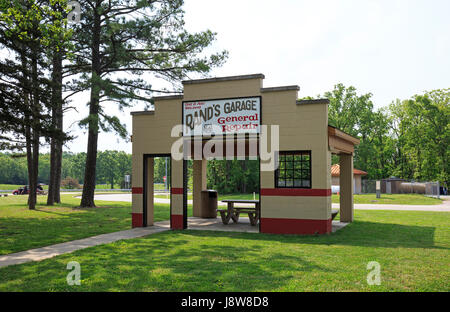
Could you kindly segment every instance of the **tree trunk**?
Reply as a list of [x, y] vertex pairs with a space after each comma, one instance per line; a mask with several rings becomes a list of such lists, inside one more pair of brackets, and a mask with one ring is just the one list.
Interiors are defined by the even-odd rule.
[[[56, 162], [56, 168], [55, 179], [54, 184], [55, 182], [54, 201], [55, 203], [59, 203], [61, 202], [60, 195], [61, 177], [62, 167], [62, 148], [63, 144], [62, 140], [58, 140], [60, 141], [57, 141], [55, 146]], [[62, 128], [62, 107], [61, 109], [61, 117], [59, 118], [59, 122], [61, 126], [61, 130]]]
[[30, 185], [32, 180], [34, 180], [33, 176], [34, 172], [32, 168], [33, 166], [33, 159], [32, 138], [30, 123], [30, 120], [28, 116], [25, 117], [26, 125], [25, 135], [26, 141], [26, 148], [27, 160], [28, 182], [29, 193], [28, 202], [28, 206], [30, 210], [34, 210], [35, 209], [36, 201], [36, 196], [31, 196], [31, 189]]
[[62, 147], [63, 141], [61, 136], [63, 131], [62, 127], [63, 119], [62, 113], [63, 109], [62, 90], [62, 51], [55, 51], [53, 58], [52, 85], [52, 122], [55, 132], [51, 140], [50, 165], [50, 171], [49, 188], [47, 200], [47, 205], [53, 205], [55, 202], [60, 204], [60, 189], [61, 175], [62, 153]]
[[[27, 157], [28, 186], [30, 186], [30, 181], [34, 180], [33, 175], [34, 174], [33, 167], [33, 160], [32, 137], [31, 129], [32, 121], [31, 114], [32, 110], [28, 110], [24, 112], [25, 126], [26, 153]], [[21, 55], [22, 69], [22, 88], [24, 91], [23, 95], [23, 99], [25, 107], [29, 108], [33, 105], [30, 99], [30, 86], [28, 72], [28, 62], [25, 55], [25, 50], [23, 50]], [[28, 205], [30, 210], [34, 210], [36, 203], [36, 196], [31, 196], [31, 191], [28, 200]]]
[[94, 198], [96, 179], [96, 165], [97, 155], [98, 133], [98, 122], [100, 87], [99, 82], [101, 71], [100, 55], [99, 51], [100, 43], [100, 33], [101, 29], [100, 24], [100, 16], [95, 9], [94, 14], [93, 27], [92, 32], [93, 38], [91, 50], [92, 50], [92, 75], [90, 103], [89, 118], [88, 145], [87, 149], [85, 173], [84, 180], [82, 197], [80, 207], [95, 207]]
[[[50, 171], [48, 189], [47, 201], [47, 205], [52, 205], [54, 204], [55, 180], [56, 175], [55, 171], [56, 167], [55, 150], [55, 139], [53, 138], [51, 139], [50, 150]], [[52, 123], [54, 123], [55, 122], [54, 117], [54, 113], [52, 113]]]
[[38, 175], [39, 153], [39, 113], [40, 108], [39, 93], [38, 68], [37, 51], [37, 47], [34, 46], [31, 59], [31, 70], [32, 96], [32, 100], [30, 103], [32, 106], [31, 113], [32, 111], [32, 119], [30, 120], [32, 133], [29, 136], [28, 140], [31, 144], [27, 143], [27, 158], [28, 162], [29, 184], [29, 194], [28, 203], [31, 210], [35, 209], [37, 198], [37, 191]]

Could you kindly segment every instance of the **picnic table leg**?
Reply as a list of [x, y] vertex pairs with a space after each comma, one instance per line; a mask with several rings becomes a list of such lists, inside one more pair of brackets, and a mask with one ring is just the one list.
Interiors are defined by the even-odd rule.
[[[254, 216], [252, 213], [252, 218], [250, 218], [251, 223], [251, 225], [255, 225], [254, 226], [258, 224], [260, 217], [260, 203], [256, 203], [255, 206], [255, 211]], [[248, 216], [250, 217], [250, 215]]]
[[220, 211], [220, 213], [223, 224], [227, 225], [229, 223], [231, 216], [231, 215], [224, 211]]
[[233, 222], [237, 223], [239, 218], [239, 214], [236, 215], [236, 212], [234, 210], [234, 203], [232, 202], [228, 202], [228, 206], [227, 204], [228, 209], [228, 213], [231, 218], [233, 221]]

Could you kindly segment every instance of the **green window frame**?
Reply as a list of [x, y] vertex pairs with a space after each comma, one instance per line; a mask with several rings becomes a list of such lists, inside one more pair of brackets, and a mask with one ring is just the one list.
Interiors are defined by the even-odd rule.
[[275, 172], [275, 188], [306, 188], [310, 189], [312, 184], [311, 181], [311, 151], [280, 151], [278, 157], [278, 167]]

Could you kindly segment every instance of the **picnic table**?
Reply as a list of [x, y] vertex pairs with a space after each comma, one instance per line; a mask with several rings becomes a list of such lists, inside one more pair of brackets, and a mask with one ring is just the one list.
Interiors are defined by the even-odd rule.
[[[227, 203], [227, 209], [218, 209], [217, 211], [220, 213], [223, 224], [228, 224], [231, 218], [236, 224], [239, 219], [240, 214], [244, 213], [248, 214], [249, 219], [252, 226], [254, 226], [258, 224], [260, 213], [260, 204], [259, 200], [254, 200], [232, 199], [229, 199], [220, 201]], [[240, 204], [238, 203], [254, 204], [254, 207], [235, 207], [235, 204]]]

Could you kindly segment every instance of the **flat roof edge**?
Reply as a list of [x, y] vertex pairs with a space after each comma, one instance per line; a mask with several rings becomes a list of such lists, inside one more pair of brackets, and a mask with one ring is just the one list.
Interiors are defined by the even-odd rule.
[[154, 110], [149, 110], [145, 111], [138, 111], [130, 112], [130, 115], [134, 116], [137, 115], [154, 115]]
[[153, 100], [166, 100], [179, 99], [183, 99], [184, 95], [182, 94], [176, 94], [174, 95], [157, 96], [152, 97]]
[[293, 90], [298, 91], [300, 90], [300, 86], [296, 85], [291, 85], [287, 86], [271, 87], [264, 88], [260, 88], [262, 89], [260, 90], [262, 93], [267, 92], [274, 92], [287, 91], [291, 91]]
[[260, 73], [258, 74], [254, 74], [242, 75], [232, 76], [220, 77], [210, 78], [191, 80], [186, 80], [182, 81], [183, 86], [184, 85], [195, 84], [205, 83], [216, 82], [231, 81], [236, 80], [257, 79], [263, 79], [266, 77], [262, 74]]
[[298, 100], [297, 103], [296, 101], [297, 105], [315, 104], [328, 104], [330, 103], [329, 99], [314, 99], [312, 100]]

